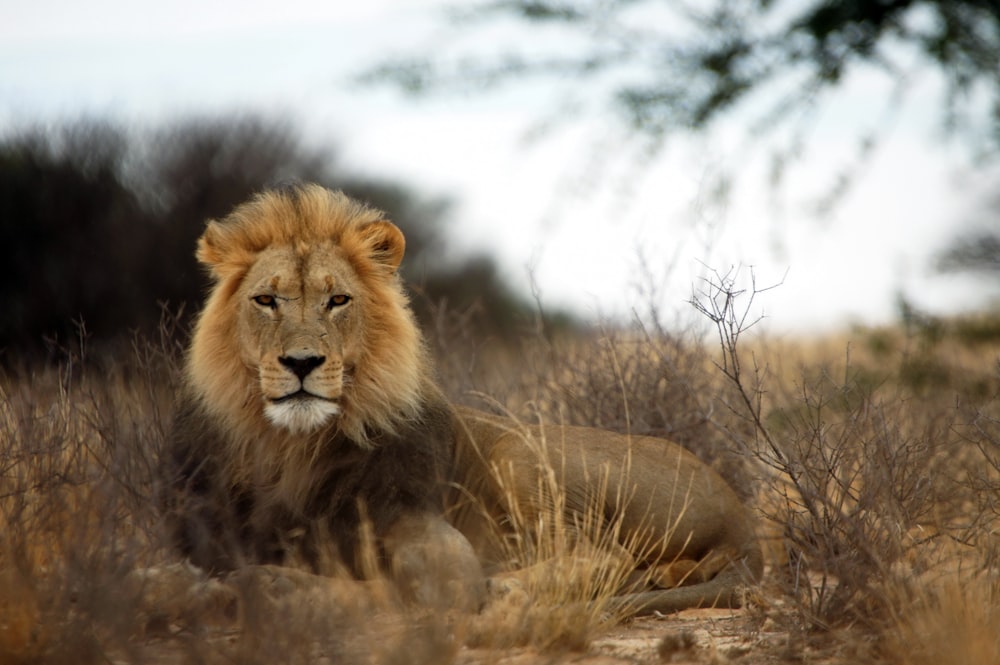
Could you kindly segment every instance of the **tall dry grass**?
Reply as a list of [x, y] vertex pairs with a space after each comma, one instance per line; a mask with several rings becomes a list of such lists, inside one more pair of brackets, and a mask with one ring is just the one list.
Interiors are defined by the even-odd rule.
[[161, 549], [152, 494], [154, 464], [172, 398], [163, 355], [144, 344], [133, 349], [133, 363], [89, 367], [73, 354], [59, 367], [30, 368], [9, 372], [0, 380], [0, 575], [5, 583], [0, 586], [0, 660], [7, 662], [86, 663], [104, 661], [107, 650], [130, 651], [128, 637], [138, 631], [140, 592], [128, 579], [133, 570], [159, 557]]
[[[648, 582], [651, 573], [636, 575], [634, 561], [654, 552], [659, 542], [643, 542], [644, 534], [628, 534], [623, 518], [608, 515], [603, 507], [609, 504], [618, 505], [623, 516], [626, 504], [641, 499], [622, 486], [621, 479], [629, 470], [596, 466], [587, 470], [593, 482], [592, 508], [578, 513], [563, 488], [562, 479], [566, 466], [576, 463], [551, 452], [564, 449], [563, 428], [531, 428], [511, 417], [511, 423], [524, 445], [522, 452], [538, 470], [530, 483], [516, 476], [513, 467], [499, 464], [491, 468], [491, 485], [498, 488], [505, 523], [493, 525], [501, 568], [491, 580], [494, 595], [481, 614], [470, 622], [467, 644], [495, 649], [529, 646], [549, 651], [584, 650], [594, 638], [627, 616], [631, 609], [616, 597]], [[478, 508], [491, 515], [490, 507], [473, 503], [473, 509]]]
[[[734, 282], [711, 281], [699, 298], [715, 337], [655, 324], [572, 334], [530, 330], [516, 347], [466, 336], [461, 319], [443, 318], [429, 336], [438, 353], [441, 381], [453, 399], [512, 414], [521, 421], [588, 425], [672, 438], [721, 471], [757, 510], [770, 555], [768, 575], [750, 611], [748, 663], [772, 647], [752, 640], [761, 620], [790, 634], [787, 644], [823, 648], [831, 661], [998, 663], [998, 571], [1000, 567], [1000, 337], [986, 334], [986, 321], [929, 321], [882, 329], [857, 329], [824, 340], [777, 340], [758, 333]], [[154, 502], [156, 457], [170, 419], [180, 351], [164, 342], [134, 346], [101, 363], [71, 354], [61, 366], [8, 372], [0, 382], [0, 661], [13, 663], [166, 662], [304, 662], [444, 663], [454, 660], [462, 643], [496, 654], [524, 644], [548, 651], [580, 650], [617, 619], [601, 602], [623, 583], [621, 562], [590, 547], [614, 538], [613, 526], [594, 524], [587, 543], [569, 534], [558, 491], [549, 486], [548, 529], [522, 524], [525, 538], [508, 540], [509, 558], [520, 566], [539, 564], [541, 573], [506, 589], [481, 616], [464, 620], [407, 614], [392, 606], [360, 603], [353, 587], [323, 586], [282, 575], [238, 579], [221, 586], [180, 567], [163, 540]], [[181, 583], [165, 585], [175, 596], [164, 601], [163, 580], [176, 573]]]

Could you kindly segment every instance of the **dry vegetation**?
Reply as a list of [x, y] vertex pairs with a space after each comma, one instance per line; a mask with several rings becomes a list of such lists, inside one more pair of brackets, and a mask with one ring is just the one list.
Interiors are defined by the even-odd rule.
[[[1000, 663], [1000, 323], [995, 316], [941, 321], [913, 317], [895, 328], [854, 330], [836, 337], [808, 341], [747, 338], [756, 331], [741, 310], [753, 299], [722, 275], [696, 301], [718, 331], [716, 339], [654, 326], [554, 338], [539, 330], [514, 349], [475, 344], [450, 317], [431, 332], [445, 386], [455, 399], [508, 412], [523, 420], [580, 424], [672, 437], [718, 468], [757, 509], [770, 558], [766, 582], [728, 624], [714, 614], [660, 618], [622, 626], [590, 598], [616, 586], [615, 565], [551, 534], [510, 544], [521, 563], [556, 558], [535, 583], [512, 587], [479, 617], [413, 615], [384, 600], [376, 582], [364, 589], [332, 579], [327, 586], [277, 570], [210, 581], [179, 563], [163, 545], [155, 504], [154, 464], [170, 415], [180, 351], [169, 343], [137, 343], [114, 362], [85, 361], [72, 352], [59, 367], [7, 372], [0, 390], [0, 663], [225, 663], [326, 662], [336, 663], [647, 662]], [[646, 651], [621, 654], [616, 646], [639, 634], [651, 644]], [[725, 629], [734, 632], [726, 648], [707, 648]]]

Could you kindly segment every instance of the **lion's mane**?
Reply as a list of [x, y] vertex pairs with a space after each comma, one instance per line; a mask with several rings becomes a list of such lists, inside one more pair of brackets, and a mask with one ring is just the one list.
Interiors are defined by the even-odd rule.
[[[167, 453], [174, 491], [166, 505], [177, 521], [173, 529], [181, 547], [200, 566], [217, 569], [231, 568], [243, 561], [281, 562], [287, 543], [277, 542], [283, 533], [321, 528], [331, 532], [356, 527], [363, 518], [372, 522], [376, 531], [408, 508], [440, 510], [440, 479], [447, 474], [453, 444], [449, 408], [436, 388], [427, 353], [396, 269], [402, 254], [402, 237], [380, 211], [314, 184], [262, 192], [223, 219], [209, 223], [198, 245], [197, 256], [216, 280], [195, 327], [187, 359], [184, 394], [179, 405]], [[278, 246], [292, 246], [297, 257], [307, 257], [317, 245], [333, 242], [340, 257], [349, 263], [361, 287], [352, 294], [362, 312], [360, 339], [349, 340], [361, 350], [349, 370], [345, 370], [340, 414], [328, 425], [311, 432], [288, 431], [268, 422], [257, 370], [247, 362], [239, 332], [239, 292], [242, 281], [263, 251]], [[388, 241], [377, 234], [388, 226], [394, 235]]]
[[237, 440], [267, 436], [274, 428], [265, 421], [254, 371], [244, 365], [238, 343], [235, 294], [240, 281], [261, 251], [274, 245], [293, 244], [300, 255], [306, 255], [314, 244], [333, 238], [362, 281], [367, 321], [362, 353], [351, 381], [350, 394], [336, 426], [359, 445], [368, 446], [370, 432], [396, 432], [400, 424], [414, 417], [421, 404], [430, 366], [428, 356], [399, 277], [386, 278], [383, 267], [369, 253], [364, 224], [384, 219], [384, 213], [347, 197], [314, 184], [299, 188], [265, 192], [235, 209], [228, 217], [210, 226], [199, 242], [197, 256], [202, 263], [210, 266], [217, 280], [195, 328], [187, 365], [187, 384], [208, 411], [224, 421]]

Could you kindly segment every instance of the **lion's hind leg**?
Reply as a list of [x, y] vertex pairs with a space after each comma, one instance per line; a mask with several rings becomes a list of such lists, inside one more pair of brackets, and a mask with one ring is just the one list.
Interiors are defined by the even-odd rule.
[[735, 560], [721, 556], [716, 557], [710, 556], [701, 561], [682, 560], [658, 566], [648, 573], [647, 584], [651, 583], [659, 588], [619, 595], [610, 600], [612, 611], [626, 616], [659, 613], [668, 614], [691, 608], [740, 608], [743, 604], [744, 590], [760, 576], [742, 560]]
[[713, 551], [708, 555], [701, 559], [680, 558], [673, 561], [656, 565], [641, 573], [647, 585], [662, 589], [671, 589], [679, 587], [705, 583], [717, 576], [733, 560], [732, 556]]

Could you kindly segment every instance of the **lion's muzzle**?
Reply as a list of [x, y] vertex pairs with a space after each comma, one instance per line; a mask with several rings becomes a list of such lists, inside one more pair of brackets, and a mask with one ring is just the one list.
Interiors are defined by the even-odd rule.
[[265, 414], [274, 425], [298, 433], [304, 433], [320, 428], [342, 413], [342, 408], [339, 403], [343, 385], [343, 362], [328, 361], [326, 356], [303, 351], [298, 353], [289, 353], [276, 357], [277, 363], [265, 371], [262, 365], [261, 378], [266, 398]]

